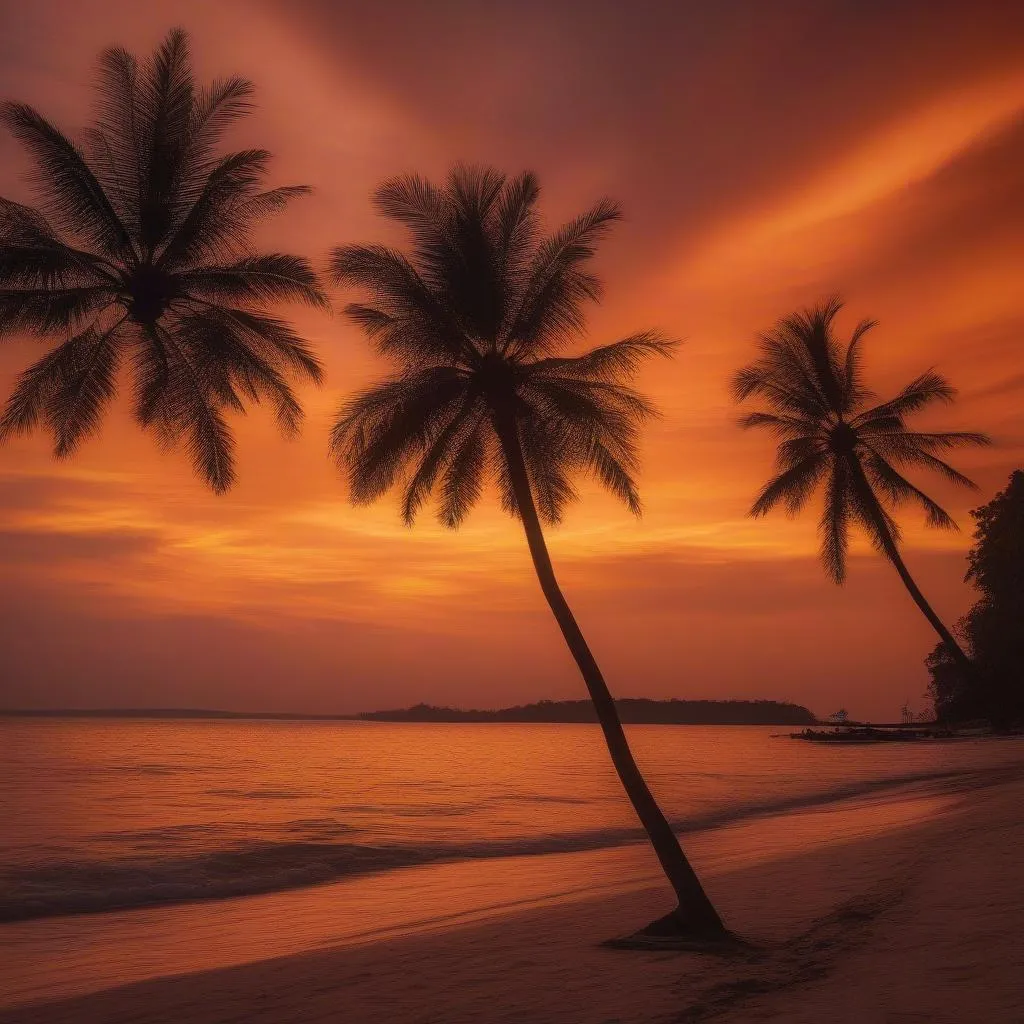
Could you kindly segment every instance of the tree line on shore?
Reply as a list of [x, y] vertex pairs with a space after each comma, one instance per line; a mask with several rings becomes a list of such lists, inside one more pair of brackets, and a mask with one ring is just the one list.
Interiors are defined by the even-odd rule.
[[[792, 703], [769, 700], [703, 700], [631, 698], [616, 698], [615, 704], [619, 718], [624, 724], [763, 725], [811, 725], [818, 721], [807, 708]], [[593, 704], [590, 700], [541, 701], [493, 710], [462, 709], [420, 704], [408, 708], [360, 713], [357, 717], [368, 721], [411, 722], [587, 723], [598, 720]]]
[[[672, 357], [676, 342], [648, 329], [577, 355], [565, 351], [585, 333], [587, 307], [603, 293], [590, 262], [621, 209], [606, 198], [551, 232], [541, 223], [537, 177], [457, 164], [440, 185], [413, 174], [387, 180], [373, 194], [376, 210], [408, 233], [407, 248], [346, 243], [329, 253], [322, 275], [305, 256], [254, 249], [252, 227], [309, 191], [305, 186], [264, 187], [271, 154], [259, 148], [220, 154], [223, 132], [252, 109], [253, 85], [235, 76], [202, 87], [194, 81], [185, 33], [175, 29], [147, 60], [115, 48], [100, 55], [97, 118], [76, 142], [27, 104], [8, 102], [0, 118], [36, 162], [37, 207], [0, 199], [0, 336], [39, 335], [55, 344], [21, 374], [0, 418], [0, 440], [45, 428], [58, 458], [70, 457], [97, 430], [123, 379], [129, 383], [135, 420], [165, 446], [182, 448], [213, 491], [224, 494], [236, 480], [230, 415], [264, 401], [272, 406], [282, 433], [296, 435], [304, 414], [293, 385], [322, 382], [321, 361], [278, 310], [296, 301], [329, 312], [325, 280], [360, 292], [344, 311], [392, 368], [388, 376], [341, 405], [328, 446], [357, 505], [398, 491], [402, 518], [410, 525], [431, 500], [443, 525], [457, 528], [491, 484], [504, 510], [520, 521], [543, 593], [586, 685], [616, 770], [678, 899], [676, 909], [629, 940], [637, 945], [733, 942], [633, 758], [614, 699], [556, 578], [544, 535], [577, 497], [575, 477], [589, 474], [639, 516], [638, 451], [640, 428], [657, 410], [631, 383], [645, 360]], [[831, 580], [843, 582], [851, 527], [859, 527], [890, 563], [939, 637], [943, 654], [962, 687], [976, 686], [980, 670], [927, 602], [903, 561], [893, 508], [908, 502], [920, 505], [930, 527], [953, 528], [951, 516], [904, 475], [908, 468], [932, 470], [955, 485], [974, 486], [943, 457], [953, 448], [990, 443], [981, 432], [919, 432], [907, 422], [924, 408], [954, 400], [950, 382], [930, 369], [882, 402], [867, 386], [861, 364], [862, 342], [874, 323], [862, 320], [844, 345], [835, 332], [841, 302], [833, 298], [782, 318], [758, 342], [757, 358], [733, 377], [734, 398], [763, 402], [741, 425], [769, 430], [779, 439], [775, 472], [751, 506], [754, 517], [780, 507], [795, 515], [820, 491], [822, 562]]]
[[936, 646], [925, 661], [931, 675], [930, 691], [939, 720], [958, 722], [981, 719], [1004, 729], [1024, 722], [1024, 470], [1013, 472], [1006, 488], [989, 502], [971, 513], [976, 522], [974, 545], [968, 555], [966, 579], [980, 593], [977, 602], [955, 626], [976, 670], [970, 675], [963, 674], [943, 643]]

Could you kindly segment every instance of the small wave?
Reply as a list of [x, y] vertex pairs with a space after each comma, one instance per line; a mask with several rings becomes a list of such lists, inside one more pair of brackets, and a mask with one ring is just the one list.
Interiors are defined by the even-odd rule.
[[257, 789], [250, 790], [225, 788], [206, 789], [207, 795], [246, 799], [266, 799], [277, 800], [300, 799], [309, 794], [293, 790]]
[[[575, 852], [620, 846], [643, 840], [645, 834], [637, 827], [623, 827], [511, 839], [483, 839], [473, 842], [410, 845], [329, 841], [349, 830], [331, 819], [313, 819], [300, 823], [317, 835], [314, 841], [261, 842], [158, 858], [136, 857], [118, 860], [58, 860], [7, 870], [0, 886], [0, 922], [252, 895], [334, 881], [346, 877], [393, 870], [436, 862]], [[734, 807], [671, 822], [678, 832], [693, 831], [853, 797], [878, 794], [912, 783], [947, 782], [955, 786], [977, 783], [993, 773], [944, 771], [860, 781], [822, 793]]]

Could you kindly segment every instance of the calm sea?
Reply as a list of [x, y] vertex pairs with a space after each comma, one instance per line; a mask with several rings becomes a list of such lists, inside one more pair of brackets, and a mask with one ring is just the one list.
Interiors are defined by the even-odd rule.
[[[8, 921], [267, 893], [342, 879], [407, 871], [414, 866], [627, 846], [641, 838], [595, 725], [471, 725], [238, 721], [6, 719], [0, 726], [0, 918]], [[669, 818], [684, 832], [863, 794], [880, 795], [907, 782], [964, 777], [1020, 765], [1024, 750], [1019, 740], [928, 742], [834, 748], [779, 738], [788, 728], [639, 726], [628, 729], [638, 759]]]

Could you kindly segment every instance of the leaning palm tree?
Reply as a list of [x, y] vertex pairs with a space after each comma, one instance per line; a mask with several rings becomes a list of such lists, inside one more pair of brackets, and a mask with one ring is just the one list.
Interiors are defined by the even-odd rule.
[[331, 270], [338, 281], [363, 288], [370, 302], [350, 304], [346, 313], [397, 366], [395, 374], [344, 404], [331, 435], [331, 451], [348, 478], [352, 501], [365, 504], [400, 486], [402, 516], [408, 525], [433, 494], [440, 523], [458, 528], [493, 478], [503, 508], [521, 521], [540, 585], [590, 693], [614, 766], [678, 899], [678, 908], [646, 930], [647, 934], [689, 941], [721, 940], [728, 935], [635, 763], [605, 680], [556, 580], [541, 524], [557, 524], [576, 493], [571, 477], [587, 471], [638, 515], [640, 503], [634, 479], [638, 427], [654, 408], [627, 384], [645, 357], [670, 352], [671, 343], [645, 332], [575, 357], [554, 355], [584, 329], [584, 304], [600, 297], [600, 284], [588, 268], [597, 242], [620, 213], [616, 205], [605, 199], [551, 235], [542, 234], [537, 212], [538, 184], [532, 173], [510, 179], [493, 170], [459, 166], [440, 187], [416, 176], [390, 179], [375, 192], [376, 208], [412, 233], [409, 254], [381, 246], [347, 245], [332, 252]]
[[308, 261], [298, 256], [253, 251], [250, 233], [256, 221], [309, 190], [300, 186], [262, 189], [269, 153], [258, 148], [217, 155], [223, 130], [251, 109], [252, 83], [234, 76], [198, 88], [193, 78], [185, 33], [175, 29], [149, 59], [141, 62], [121, 48], [100, 55], [97, 119], [76, 144], [29, 105], [7, 102], [0, 109], [0, 118], [34, 158], [38, 210], [0, 198], [0, 337], [29, 333], [57, 340], [51, 351], [23, 372], [0, 418], [0, 440], [47, 425], [58, 457], [67, 457], [96, 429], [117, 388], [119, 370], [130, 364], [136, 420], [168, 445], [182, 440], [199, 474], [219, 493], [233, 483], [233, 440], [224, 411], [244, 411], [244, 400], [273, 402], [282, 431], [296, 432], [302, 413], [289, 378], [320, 380], [320, 365], [305, 342], [266, 308], [278, 300], [298, 300], [321, 307], [326, 301]]
[[835, 298], [782, 319], [760, 341], [760, 359], [736, 373], [732, 387], [738, 402], [753, 396], [766, 400], [771, 412], [753, 412], [740, 421], [743, 427], [765, 427], [780, 438], [775, 475], [762, 490], [751, 508], [751, 515], [761, 517], [781, 503], [792, 516], [800, 512], [820, 485], [824, 487], [824, 502], [819, 527], [822, 541], [821, 556], [827, 575], [838, 584], [845, 580], [849, 530], [854, 523], [864, 529], [874, 547], [892, 563], [910, 594], [963, 672], [972, 672], [970, 660], [922, 594], [900, 555], [900, 528], [886, 507], [914, 501], [924, 509], [928, 526], [956, 530], [956, 523], [936, 502], [907, 479], [900, 470], [911, 466], [936, 471], [950, 482], [973, 489], [976, 485], [937, 455], [961, 446], [990, 444], [987, 435], [970, 432], [918, 432], [907, 428], [906, 417], [938, 402], [950, 403], [957, 392], [942, 376], [930, 370], [915, 378], [892, 399], [875, 405], [875, 395], [864, 385], [860, 354], [861, 339], [876, 323], [866, 320], [857, 325], [845, 350], [833, 333], [833, 323], [843, 304]]

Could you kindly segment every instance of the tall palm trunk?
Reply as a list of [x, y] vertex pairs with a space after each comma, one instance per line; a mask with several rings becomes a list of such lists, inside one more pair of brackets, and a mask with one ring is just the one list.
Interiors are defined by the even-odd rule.
[[892, 535], [881, 508], [861, 468], [858, 464], [854, 471], [854, 478], [873, 519], [886, 556], [892, 563], [915, 603], [936, 632], [961, 671], [969, 679], [976, 673], [974, 664], [933, 609], [917, 585], [902, 559], [895, 539]]
[[511, 415], [495, 419], [495, 424], [536, 572], [543, 592], [586, 684], [617, 774], [652, 845], [678, 900], [678, 908], [649, 927], [651, 934], [680, 934], [702, 939], [719, 939], [729, 934], [682, 850], [677, 838], [649, 789], [632, 755], [613, 700], [597, 663], [557, 582], [537, 512], [515, 422]]

